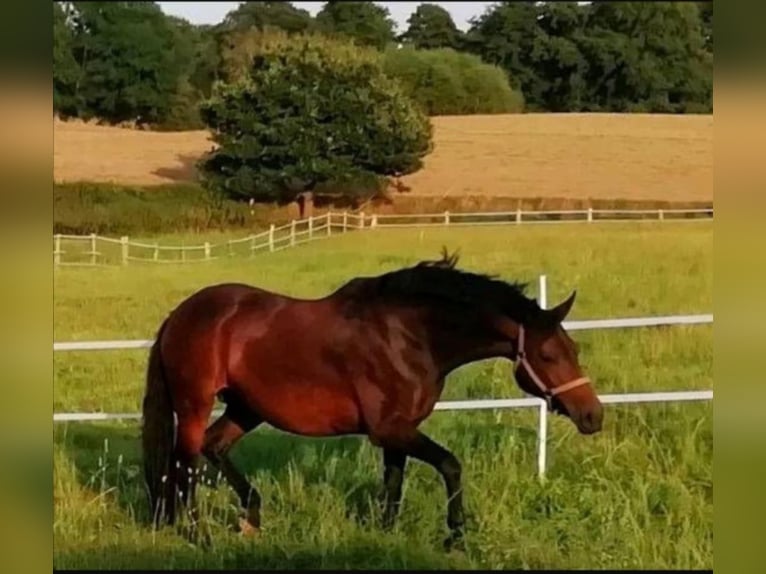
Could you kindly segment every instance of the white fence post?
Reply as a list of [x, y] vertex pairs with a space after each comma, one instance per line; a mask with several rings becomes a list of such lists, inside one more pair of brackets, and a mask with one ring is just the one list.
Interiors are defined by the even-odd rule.
[[540, 307], [544, 309], [547, 308], [547, 275], [539, 275], [539, 303]]
[[251, 235], [250, 240], [250, 254], [251, 258], [255, 256], [256, 244], [256, 239], [255, 235]]
[[372, 228], [376, 228], [378, 224], [378, 218], [377, 214], [373, 214], [371, 219], [371, 223], [370, 227]]
[[91, 264], [94, 265], [97, 263], [96, 240], [96, 233], [90, 234], [91, 256]]
[[591, 207], [588, 208], [587, 219], [588, 223], [592, 223], [593, 221], [593, 208]]
[[520, 208], [517, 208], [516, 213], [516, 224], [521, 224], [522, 220], [522, 212]]
[[296, 236], [296, 221], [292, 219], [291, 223], [290, 238], [290, 245], [291, 247], [295, 246]]
[[450, 223], [450, 215], [449, 211], [445, 210], [444, 215], [444, 221], [445, 225], [449, 225]]
[[309, 239], [313, 239], [313, 216], [309, 216], [308, 221], [308, 233]]
[[547, 402], [541, 399], [539, 410], [538, 446], [538, 475], [540, 479], [544, 479], [547, 461], [547, 437], [548, 423], [547, 419], [548, 415]]
[[121, 256], [123, 265], [128, 265], [129, 249], [129, 240], [128, 236], [122, 236], [120, 240], [121, 246]]
[[274, 245], [275, 225], [276, 224], [271, 224], [269, 230], [268, 240], [270, 253], [271, 252], [273, 252], [275, 247]]
[[343, 213], [342, 224], [342, 231], [343, 233], [347, 232], [348, 220], [348, 214], [345, 210]]
[[664, 220], [664, 211], [663, 209], [659, 209], [658, 214], [659, 220], [662, 221]]
[[328, 211], [326, 216], [327, 226], [327, 237], [331, 236], [331, 227], [332, 221], [331, 212]]
[[364, 224], [365, 216], [364, 212], [360, 212], [359, 217], [359, 227], [360, 229], [364, 228]]
[[210, 243], [205, 241], [204, 246], [204, 256], [207, 261], [211, 258], [211, 250]]
[[55, 265], [60, 265], [61, 261], [61, 235], [57, 233], [54, 237], [54, 261]]
[[[539, 412], [538, 445], [538, 476], [542, 479], [545, 475], [547, 455], [547, 436], [548, 422], [547, 417], [548, 413], [547, 408], [547, 402], [543, 400], [540, 405]], [[547, 275], [539, 275], [539, 304], [541, 308], [547, 309]]]

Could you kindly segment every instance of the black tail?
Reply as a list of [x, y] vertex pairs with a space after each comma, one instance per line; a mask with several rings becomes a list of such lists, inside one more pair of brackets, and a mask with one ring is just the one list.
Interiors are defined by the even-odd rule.
[[150, 353], [146, 377], [146, 388], [143, 405], [142, 447], [143, 451], [145, 480], [148, 489], [150, 508], [155, 524], [159, 525], [164, 514], [170, 524], [175, 520], [175, 502], [174, 498], [176, 473], [172, 471], [172, 466], [175, 437], [175, 424], [171, 398], [165, 378], [160, 349], [160, 342], [167, 320], [160, 327]]

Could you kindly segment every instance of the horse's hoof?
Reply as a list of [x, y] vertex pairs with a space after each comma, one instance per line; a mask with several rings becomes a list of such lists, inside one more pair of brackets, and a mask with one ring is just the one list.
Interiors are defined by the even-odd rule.
[[261, 532], [260, 528], [253, 525], [248, 520], [244, 518], [239, 518], [239, 530], [241, 535], [247, 537], [258, 537]]
[[448, 552], [454, 551], [458, 551], [462, 552], [465, 551], [465, 543], [462, 532], [453, 532], [445, 539], [444, 544], [444, 550]]

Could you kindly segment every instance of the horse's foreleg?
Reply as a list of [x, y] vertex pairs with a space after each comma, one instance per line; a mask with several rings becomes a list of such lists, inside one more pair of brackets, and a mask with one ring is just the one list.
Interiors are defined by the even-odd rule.
[[242, 507], [246, 512], [246, 519], [240, 523], [243, 532], [257, 531], [260, 527], [260, 511], [261, 501], [259, 493], [229, 459], [228, 452], [241, 437], [262, 422], [260, 418], [250, 414], [235, 413], [227, 408], [225, 413], [210, 426], [205, 434], [203, 452], [210, 461], [221, 473], [239, 497]]
[[375, 443], [379, 444], [385, 449], [395, 449], [433, 466], [443, 477], [447, 491], [448, 505], [447, 523], [451, 533], [445, 544], [448, 548], [462, 541], [464, 522], [461, 476], [461, 465], [455, 456], [449, 451], [416, 429], [406, 429], [399, 425], [393, 425], [377, 428], [377, 436], [372, 437]]
[[396, 518], [399, 510], [402, 492], [402, 486], [406, 461], [406, 455], [402, 450], [383, 448], [384, 466], [384, 472], [383, 477], [384, 487], [383, 498], [384, 503], [382, 524], [383, 528], [387, 530], [393, 527]]

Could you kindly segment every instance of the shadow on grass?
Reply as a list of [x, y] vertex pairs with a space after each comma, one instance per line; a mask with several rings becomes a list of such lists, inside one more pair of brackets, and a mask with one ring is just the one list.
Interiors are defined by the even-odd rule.
[[[382, 465], [379, 479], [370, 480], [369, 473], [360, 472], [357, 463], [366, 442], [366, 437], [356, 436], [317, 439], [288, 434], [264, 426], [245, 436], [232, 450], [232, 459], [239, 469], [249, 476], [253, 485], [258, 488], [258, 477], [268, 477], [277, 482], [287, 482], [291, 468], [298, 470], [305, 485], [328, 485], [342, 492], [347, 506], [347, 514], [365, 524], [370, 518], [370, 500], [377, 498], [382, 487]], [[148, 527], [150, 521], [144, 488], [139, 429], [138, 424], [76, 423], [63, 425], [55, 429], [54, 442], [75, 465], [79, 485], [97, 492], [113, 489], [120, 507]], [[204, 470], [207, 479], [214, 481], [217, 473], [206, 458], [200, 457], [200, 468]], [[220, 480], [219, 485], [231, 490], [227, 482]], [[328, 469], [328, 464], [335, 464], [334, 468]]]
[[264, 545], [256, 543], [227, 545], [216, 552], [205, 553], [189, 548], [155, 546], [139, 547], [133, 544], [119, 544], [56, 552], [55, 565], [56, 570], [76, 569], [80, 570], [95, 569], [135, 569], [155, 570], [196, 569], [237, 570], [241, 569], [264, 570], [284, 569], [297, 570], [336, 570], [359, 569], [394, 570], [428, 570], [470, 567], [465, 556], [459, 553], [448, 554], [434, 550], [424, 549], [405, 540], [391, 541], [375, 541], [368, 537], [328, 548], [311, 547], [300, 543], [283, 546]]

